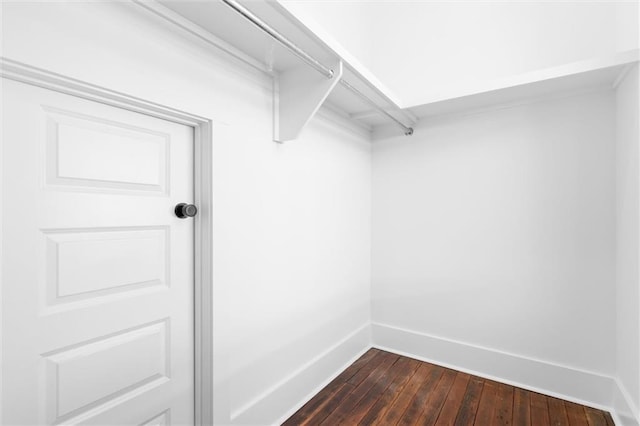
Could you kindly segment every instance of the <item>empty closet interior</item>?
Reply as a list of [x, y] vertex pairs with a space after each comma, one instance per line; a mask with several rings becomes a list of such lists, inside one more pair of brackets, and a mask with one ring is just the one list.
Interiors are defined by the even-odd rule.
[[211, 257], [211, 315], [213, 343], [209, 351], [213, 391], [205, 402], [215, 425], [280, 425], [362, 354], [373, 347], [611, 412], [617, 424], [627, 426], [640, 424], [640, 116], [638, 2], [517, 2], [146, 1], [113, 2], [7, 2], [2, 5], [2, 74], [8, 79], [26, 82], [40, 69], [98, 91], [105, 88], [143, 102], [188, 112], [210, 123], [212, 151]]

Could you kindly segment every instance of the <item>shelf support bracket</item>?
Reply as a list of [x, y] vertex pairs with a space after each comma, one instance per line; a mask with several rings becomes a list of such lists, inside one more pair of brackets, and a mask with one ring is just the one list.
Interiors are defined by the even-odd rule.
[[274, 92], [273, 97], [274, 121], [273, 125], [274, 131], [273, 141], [280, 143], [296, 139], [300, 134], [302, 130], [315, 114], [342, 77], [343, 73], [342, 61], [338, 61], [333, 68], [333, 78], [328, 78], [320, 74], [313, 68], [303, 65], [291, 69], [281, 73], [274, 78]]

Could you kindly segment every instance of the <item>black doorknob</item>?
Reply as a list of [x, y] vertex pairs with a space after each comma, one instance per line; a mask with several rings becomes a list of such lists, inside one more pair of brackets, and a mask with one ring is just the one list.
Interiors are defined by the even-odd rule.
[[174, 210], [177, 217], [180, 218], [184, 219], [188, 217], [192, 217], [196, 216], [197, 212], [198, 211], [196, 206], [192, 204], [180, 203], [176, 205], [175, 210]]

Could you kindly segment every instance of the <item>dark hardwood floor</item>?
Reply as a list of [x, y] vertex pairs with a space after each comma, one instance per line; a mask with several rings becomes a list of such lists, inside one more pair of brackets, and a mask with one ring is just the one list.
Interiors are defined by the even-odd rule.
[[422, 425], [455, 426], [471, 425], [488, 426], [497, 425], [536, 426], [557, 425], [614, 426], [609, 413], [536, 393], [376, 349], [371, 349], [343, 372], [283, 424], [287, 426], [300, 425]]

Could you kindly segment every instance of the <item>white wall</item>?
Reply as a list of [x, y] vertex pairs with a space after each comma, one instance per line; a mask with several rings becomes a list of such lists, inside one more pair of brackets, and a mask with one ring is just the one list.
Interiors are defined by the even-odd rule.
[[617, 50], [623, 51], [625, 50], [636, 49], [640, 47], [640, 1], [636, 0], [623, 2], [616, 2], [616, 32], [617, 40], [616, 42]]
[[413, 137], [390, 137], [375, 141], [373, 157], [373, 264], [372, 308], [374, 345], [390, 346], [460, 368], [594, 404], [609, 405], [611, 380], [615, 367], [615, 103], [611, 90], [597, 92], [464, 116], [453, 116], [430, 120], [418, 127]]
[[617, 242], [616, 246], [617, 260], [617, 373], [622, 393], [615, 402], [619, 409], [640, 421], [640, 322], [640, 254], [638, 245], [640, 236], [640, 171], [639, 166], [640, 154], [639, 147], [640, 143], [639, 102], [640, 94], [637, 64], [616, 89], [616, 125], [617, 133], [616, 156], [617, 185], [616, 202]]
[[371, 147], [368, 134], [325, 113], [312, 121], [299, 140], [283, 145], [272, 143], [272, 79], [221, 55], [214, 56], [206, 45], [165, 27], [137, 6], [120, 2], [3, 3], [3, 56], [209, 118], [214, 119], [214, 224], [215, 370], [216, 390], [215, 413], [219, 424], [239, 423], [275, 422], [368, 345], [370, 266], [370, 239]]

